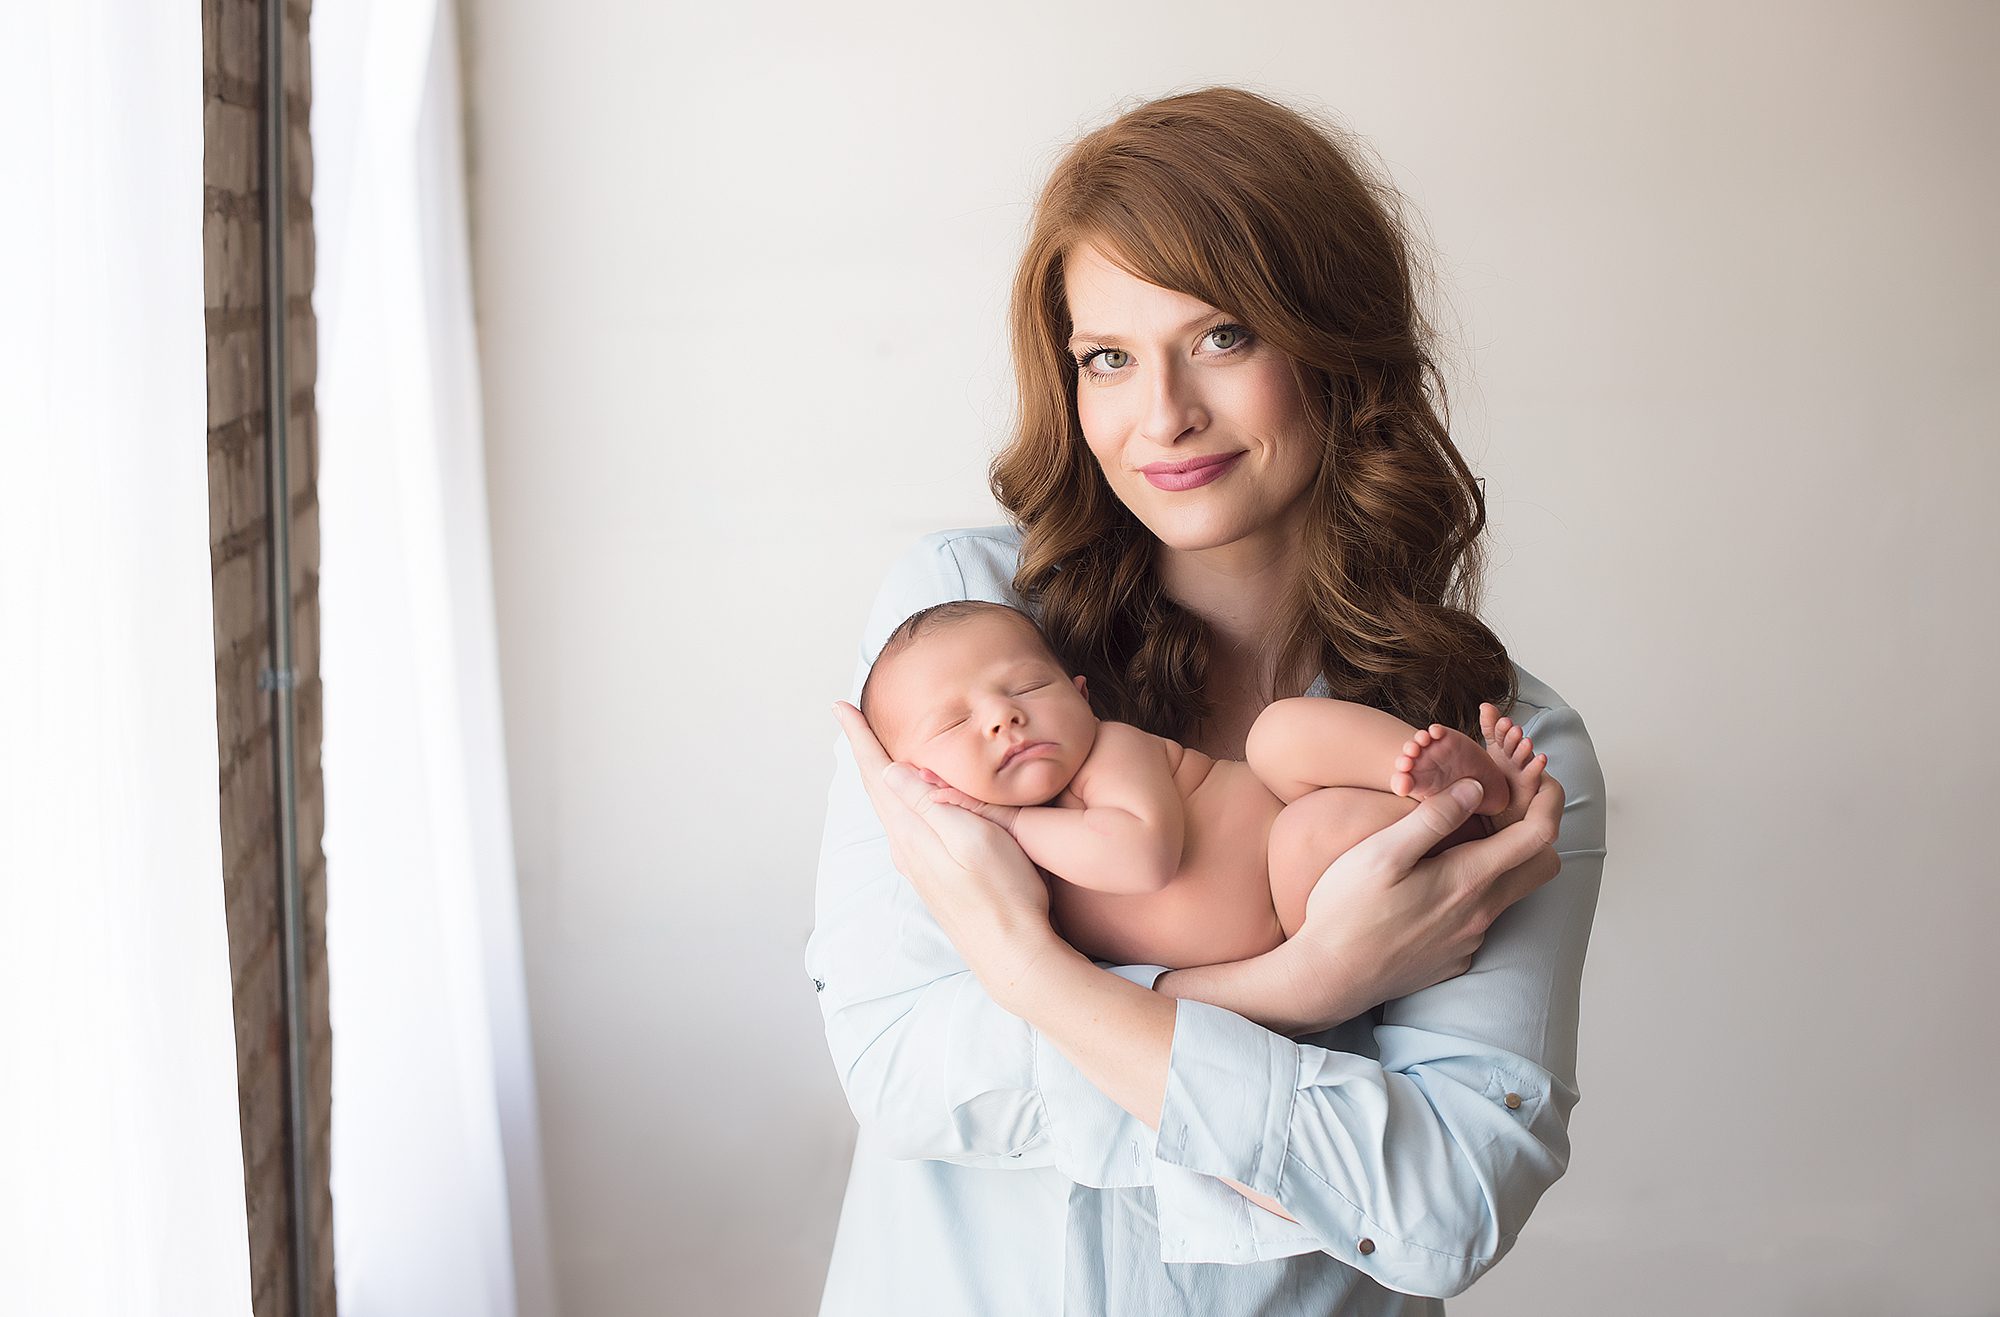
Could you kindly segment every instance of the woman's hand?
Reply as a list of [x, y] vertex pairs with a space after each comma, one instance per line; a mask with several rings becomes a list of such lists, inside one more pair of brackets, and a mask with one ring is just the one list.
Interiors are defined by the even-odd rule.
[[859, 709], [843, 701], [834, 704], [834, 713], [845, 732], [869, 797], [886, 830], [895, 867], [907, 878], [956, 949], [996, 1002], [1005, 1006], [1041, 956], [1064, 946], [1050, 925], [1048, 888], [1036, 867], [1001, 826], [939, 797], [941, 792], [910, 766], [890, 761]]
[[1462, 843], [1428, 859], [1425, 854], [1460, 827], [1480, 801], [1480, 785], [1468, 778], [1426, 801], [1401, 820], [1356, 844], [1334, 861], [1308, 896], [1304, 924], [1280, 950], [1290, 959], [1306, 1017], [1316, 1023], [1304, 1033], [1330, 1027], [1364, 1011], [1466, 972], [1492, 923], [1503, 910], [1554, 877], [1562, 867], [1554, 848], [1565, 798], [1560, 783], [1546, 774], [1524, 818], [1489, 837]]
[[953, 805], [970, 811], [998, 825], [1011, 836], [1015, 836], [1017, 822], [1021, 809], [1017, 806], [1002, 806], [980, 800], [956, 789], [928, 769], [917, 766], [914, 771], [933, 788], [929, 796], [933, 802]]

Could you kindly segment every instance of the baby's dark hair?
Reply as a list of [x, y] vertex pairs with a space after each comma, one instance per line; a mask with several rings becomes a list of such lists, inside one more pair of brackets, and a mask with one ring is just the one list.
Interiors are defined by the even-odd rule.
[[876, 674], [882, 670], [885, 661], [910, 646], [925, 633], [980, 616], [999, 613], [1013, 616], [1032, 634], [1057, 667], [1069, 676], [1069, 669], [1034, 619], [1021, 610], [1005, 604], [979, 600], [954, 600], [927, 607], [912, 614], [892, 630], [872, 664], [857, 705], [872, 727], [875, 718], [870, 698]]

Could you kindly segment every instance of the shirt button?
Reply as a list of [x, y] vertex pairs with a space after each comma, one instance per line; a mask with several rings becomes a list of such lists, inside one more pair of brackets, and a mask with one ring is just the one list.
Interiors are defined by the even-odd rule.
[[1375, 1250], [1375, 1245], [1371, 1238], [1363, 1238], [1359, 1241], [1358, 1248], [1359, 1252], [1363, 1255], [1371, 1255]]
[[1505, 1105], [1510, 1109], [1519, 1109], [1522, 1103], [1522, 1100], [1518, 1093], [1511, 1092], [1507, 1092], [1504, 1096]]

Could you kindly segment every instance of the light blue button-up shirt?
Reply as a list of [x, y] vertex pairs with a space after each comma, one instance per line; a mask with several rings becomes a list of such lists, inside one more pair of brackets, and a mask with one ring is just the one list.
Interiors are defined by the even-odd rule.
[[[1559, 877], [1499, 916], [1469, 972], [1298, 1042], [1207, 1003], [1179, 1000], [1158, 1135], [1098, 1091], [1032, 1027], [993, 1003], [897, 870], [845, 740], [837, 740], [807, 963], [840, 1081], [860, 1128], [821, 1311], [823, 1317], [1168, 1317], [1380, 1317], [1435, 1313], [1509, 1250], [1540, 1195], [1567, 1167], [1581, 973], [1604, 857], [1604, 783], [1582, 721], [1549, 688], [1522, 671], [1514, 714], [1567, 792]], [[1023, 606], [1011, 588], [1020, 537], [1005, 525], [927, 535], [891, 565], [864, 629], [851, 702], [891, 629], [915, 610], [951, 599], [982, 599]], [[1216, 1177], [1230, 1177], [1280, 1202], [1298, 1224], [1256, 1207]], [[1149, 988], [1162, 966], [1105, 966]]]

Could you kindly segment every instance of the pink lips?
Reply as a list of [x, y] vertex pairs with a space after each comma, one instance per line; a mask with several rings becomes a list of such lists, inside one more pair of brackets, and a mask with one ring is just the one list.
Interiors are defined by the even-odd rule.
[[1003, 770], [1019, 759], [1039, 750], [1054, 748], [1054, 743], [1042, 741], [1024, 743], [1011, 749], [1002, 760], [1000, 769]]
[[1173, 491], [1192, 489], [1211, 482], [1226, 473], [1243, 454], [1238, 452], [1194, 459], [1180, 463], [1155, 463], [1139, 469], [1153, 487]]

